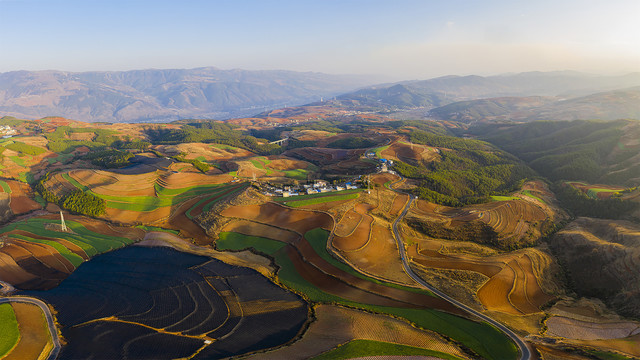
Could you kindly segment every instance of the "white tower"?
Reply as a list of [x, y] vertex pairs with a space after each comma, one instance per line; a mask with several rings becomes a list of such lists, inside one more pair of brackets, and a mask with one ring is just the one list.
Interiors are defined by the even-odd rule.
[[64, 218], [62, 211], [60, 211], [61, 223], [61, 231], [65, 232], [69, 231], [68, 230], [65, 223]]

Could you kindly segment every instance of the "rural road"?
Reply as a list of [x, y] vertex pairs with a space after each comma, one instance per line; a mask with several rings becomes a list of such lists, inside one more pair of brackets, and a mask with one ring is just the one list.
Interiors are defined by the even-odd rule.
[[[410, 198], [402, 212], [393, 223], [392, 228], [398, 247], [405, 272], [415, 281], [446, 301], [463, 310], [481, 319], [494, 326], [511, 338], [518, 347], [521, 355], [520, 360], [531, 360], [531, 352], [522, 339], [507, 327], [495, 320], [450, 297], [441, 291], [435, 288], [416, 275], [410, 267], [407, 258], [404, 244], [398, 229], [398, 224], [407, 213], [411, 205], [415, 199], [415, 195], [409, 195]], [[389, 185], [392, 190], [393, 185], [403, 180], [402, 176], [398, 175], [401, 179]], [[397, 192], [401, 191], [393, 190]]]
[[53, 317], [47, 305], [42, 301], [38, 299], [28, 297], [17, 296], [13, 297], [4, 297], [0, 298], [0, 304], [3, 303], [15, 302], [28, 303], [35, 305], [41, 308], [45, 316], [47, 323], [51, 336], [53, 344], [53, 348], [49, 354], [46, 359], [48, 360], [52, 360], [56, 359], [60, 351], [61, 347], [60, 343], [53, 318]]

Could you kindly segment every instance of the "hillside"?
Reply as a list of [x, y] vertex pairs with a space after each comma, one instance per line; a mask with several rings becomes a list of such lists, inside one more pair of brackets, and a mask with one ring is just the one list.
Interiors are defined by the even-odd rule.
[[631, 120], [620, 120], [611, 122], [591, 121], [560, 121], [556, 122], [548, 121], [533, 122], [526, 124], [504, 124], [482, 125], [470, 128], [468, 133], [479, 137], [515, 155], [529, 163], [532, 168], [551, 180], [576, 180], [623, 186], [637, 186], [640, 182], [640, 158], [638, 154], [639, 146], [640, 122]]
[[429, 116], [441, 120], [461, 121], [467, 123], [478, 121], [502, 121], [506, 120], [517, 121], [552, 120], [571, 120], [588, 119], [613, 120], [625, 118], [640, 119], [640, 87], [624, 89], [598, 93], [580, 97], [568, 99], [549, 97], [510, 97], [494, 98], [457, 102], [433, 109], [429, 111]]
[[[635, 224], [623, 221], [602, 220], [589, 218], [579, 218], [567, 226], [550, 240], [549, 244], [555, 255], [559, 257], [569, 276], [573, 289], [582, 296], [595, 297], [600, 298], [621, 314], [638, 318], [640, 317], [640, 262], [640, 228]], [[589, 264], [591, 271], [585, 271], [584, 264]]]
[[332, 75], [308, 72], [225, 70], [210, 67], [185, 70], [139, 70], [119, 72], [85, 72], [79, 73], [55, 71], [21, 71], [0, 73], [0, 114], [33, 119], [52, 115], [92, 122], [100, 121], [115, 122], [167, 121], [188, 118], [215, 118], [220, 119], [254, 114], [264, 110], [314, 101], [322, 97], [333, 96], [372, 83], [363, 77]]

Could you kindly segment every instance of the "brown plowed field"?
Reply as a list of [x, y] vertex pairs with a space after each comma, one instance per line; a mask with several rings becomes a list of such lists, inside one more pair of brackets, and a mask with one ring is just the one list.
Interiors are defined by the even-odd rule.
[[506, 265], [502, 270], [488, 281], [478, 290], [477, 295], [482, 304], [489, 309], [521, 316], [522, 312], [512, 305], [509, 299], [509, 295], [516, 279], [516, 275], [512, 268]]
[[298, 273], [307, 281], [323, 291], [340, 297], [348, 300], [382, 306], [403, 307], [419, 307], [411, 305], [385, 297], [367, 292], [363, 290], [347, 284], [332, 276], [323, 272], [314, 266], [308, 263], [297, 250], [291, 246], [286, 246], [287, 254], [292, 262]]
[[2, 249], [4, 253], [12, 257], [16, 264], [29, 273], [36, 275], [39, 278], [57, 280], [63, 280], [68, 274], [68, 273], [60, 271], [49, 265], [52, 259], [46, 258], [39, 259], [27, 249], [15, 243], [10, 243], [12, 244], [5, 245]]
[[13, 230], [4, 234], [17, 234], [25, 236], [36, 239], [49, 240], [58, 242], [69, 249], [69, 250], [82, 257], [86, 260], [89, 258], [85, 252], [78, 246], [66, 240], [54, 238], [47, 237], [31, 233], [27, 231], [21, 230]]
[[[358, 250], [359, 249], [366, 245], [369, 240], [371, 229], [374, 219], [369, 215], [362, 211], [362, 207], [360, 207], [361, 211], [358, 211], [358, 205], [355, 211], [360, 216], [360, 220], [356, 227], [346, 236], [334, 236], [333, 241], [333, 246], [340, 250], [345, 252]], [[349, 228], [351, 224], [349, 224], [344, 227]], [[347, 218], [349, 221], [351, 218]]]
[[91, 188], [92, 191], [98, 194], [117, 196], [155, 196], [155, 190], [154, 185], [158, 175], [154, 172], [135, 175], [129, 175], [119, 174], [111, 172], [98, 170], [74, 170], [69, 172], [69, 176], [81, 184]]
[[43, 207], [28, 196], [28, 194], [31, 192], [27, 184], [22, 183], [17, 181], [7, 180], [7, 183], [12, 191], [10, 195], [11, 198], [10, 207], [12, 211], [15, 215], [23, 214], [31, 211], [40, 209]]
[[275, 203], [266, 203], [259, 205], [233, 206], [226, 209], [220, 214], [223, 216], [244, 219], [291, 230], [303, 234], [308, 231], [319, 227], [328, 230], [332, 230], [333, 226], [333, 219], [328, 215], [323, 213], [308, 211], [291, 209]]
[[221, 231], [235, 232], [251, 236], [263, 237], [287, 243], [292, 243], [300, 238], [300, 235], [294, 232], [264, 224], [254, 222], [246, 220], [236, 220], [227, 224]]
[[53, 347], [50, 338], [48, 327], [41, 309], [37, 306], [32, 304], [15, 302], [11, 304], [14, 310], [20, 331], [20, 339], [15, 347], [4, 359], [8, 360], [13, 359], [17, 360], [30, 359], [39, 359], [44, 358]]
[[394, 199], [391, 206], [391, 211], [390, 209], [389, 213], [393, 218], [398, 217], [404, 208], [408, 199], [408, 195], [404, 194], [397, 194]]
[[371, 176], [371, 181], [374, 183], [382, 185], [390, 181], [395, 181], [399, 179], [399, 176], [389, 173], [382, 173]]
[[534, 273], [530, 256], [526, 254], [511, 254], [480, 257], [463, 254], [441, 254], [433, 243], [430, 248], [417, 251], [415, 245], [409, 248], [409, 255], [413, 261], [429, 268], [454, 269], [472, 271], [480, 273], [490, 278], [479, 290], [477, 295], [481, 303], [490, 310], [495, 310], [517, 315], [540, 312], [539, 307], [553, 299], [554, 297], [543, 292]]
[[[355, 294], [354, 289], [360, 290], [370, 295], [375, 295], [375, 299], [380, 296], [405, 304], [403, 307], [425, 307], [438, 309], [457, 314], [463, 314], [463, 312], [442, 299], [423, 294], [415, 293], [374, 283], [370, 281], [362, 279], [339, 269], [329, 263], [318, 255], [308, 242], [304, 238], [294, 246], [288, 246], [287, 252], [292, 260], [297, 254], [302, 256], [305, 262], [307, 268], [312, 267], [315, 269], [308, 269], [309, 272], [321, 273], [326, 275], [333, 279], [335, 284], [339, 288], [335, 289], [329, 288], [331, 293], [342, 297], [346, 294]], [[351, 287], [353, 288], [345, 293], [339, 291], [345, 290], [344, 285]], [[369, 301], [360, 301], [366, 303], [374, 304]]]
[[552, 336], [562, 337], [570, 339], [583, 340], [612, 339], [626, 338], [640, 333], [640, 325], [636, 322], [629, 321], [617, 322], [590, 322], [559, 316], [553, 316], [545, 322], [548, 329], [546, 334]]
[[398, 142], [394, 142], [386, 149], [381, 152], [382, 157], [393, 160], [399, 160], [410, 163], [421, 163], [430, 162], [438, 158], [438, 154], [435, 149], [421, 145], [415, 144], [410, 144]]
[[246, 150], [238, 148], [230, 149], [223, 149], [215, 147], [215, 144], [195, 143], [184, 143], [186, 144], [170, 145], [163, 145], [156, 148], [159, 151], [171, 155], [176, 155], [182, 153], [186, 153], [185, 159], [195, 159], [202, 156], [207, 160], [212, 161], [218, 160], [222, 161], [255, 156], [254, 154]]
[[170, 173], [169, 175], [161, 177], [161, 185], [166, 188], [177, 189], [194, 186], [201, 185], [221, 184], [230, 182], [233, 178], [232, 176], [226, 174], [214, 175], [208, 175], [200, 173]]
[[451, 354], [464, 359], [468, 358], [460, 349], [436, 333], [418, 329], [401, 320], [379, 314], [373, 314], [353, 309], [329, 305], [320, 305], [315, 308], [316, 320], [309, 327], [302, 338], [289, 346], [283, 347], [270, 352], [251, 355], [249, 359], [272, 360], [288, 359], [297, 360], [309, 359], [354, 339], [361, 339], [388, 342], [429, 349]]
[[25, 249], [29, 252], [44, 264], [61, 272], [67, 273], [71, 273], [75, 268], [71, 262], [60, 254], [59, 252], [52, 247], [48, 245], [13, 239], [12, 243]]
[[362, 222], [363, 218], [362, 214], [355, 211], [355, 209], [350, 209], [344, 213], [343, 217], [341, 218], [336, 226], [334, 233], [337, 236], [344, 237], [348, 236], [355, 231], [358, 226]]
[[17, 264], [13, 258], [10, 255], [5, 253], [5, 247], [0, 248], [0, 269], [2, 269], [2, 280], [8, 282], [12, 284], [18, 284], [26, 282], [33, 279], [37, 277], [37, 276], [28, 272]]

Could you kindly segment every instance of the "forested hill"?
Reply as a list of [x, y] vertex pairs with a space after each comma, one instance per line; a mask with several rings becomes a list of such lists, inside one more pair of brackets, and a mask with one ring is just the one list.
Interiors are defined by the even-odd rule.
[[189, 118], [211, 118], [222, 119], [252, 115], [265, 110], [317, 101], [322, 97], [332, 96], [372, 84], [376, 81], [358, 76], [332, 75], [308, 72], [225, 70], [208, 67], [188, 70], [140, 70], [117, 72], [88, 72], [78, 73], [55, 71], [23, 71], [0, 73], [0, 116], [11, 116], [34, 119], [49, 116], [59, 116], [89, 122], [103, 121], [114, 122], [168, 121]]
[[476, 126], [469, 129], [469, 133], [489, 142], [521, 158], [542, 175], [552, 180], [580, 180], [596, 183], [612, 184], [624, 186], [636, 186], [640, 184], [640, 121], [630, 120], [608, 121], [562, 121], [558, 122], [544, 121], [513, 125], [497, 124]]

